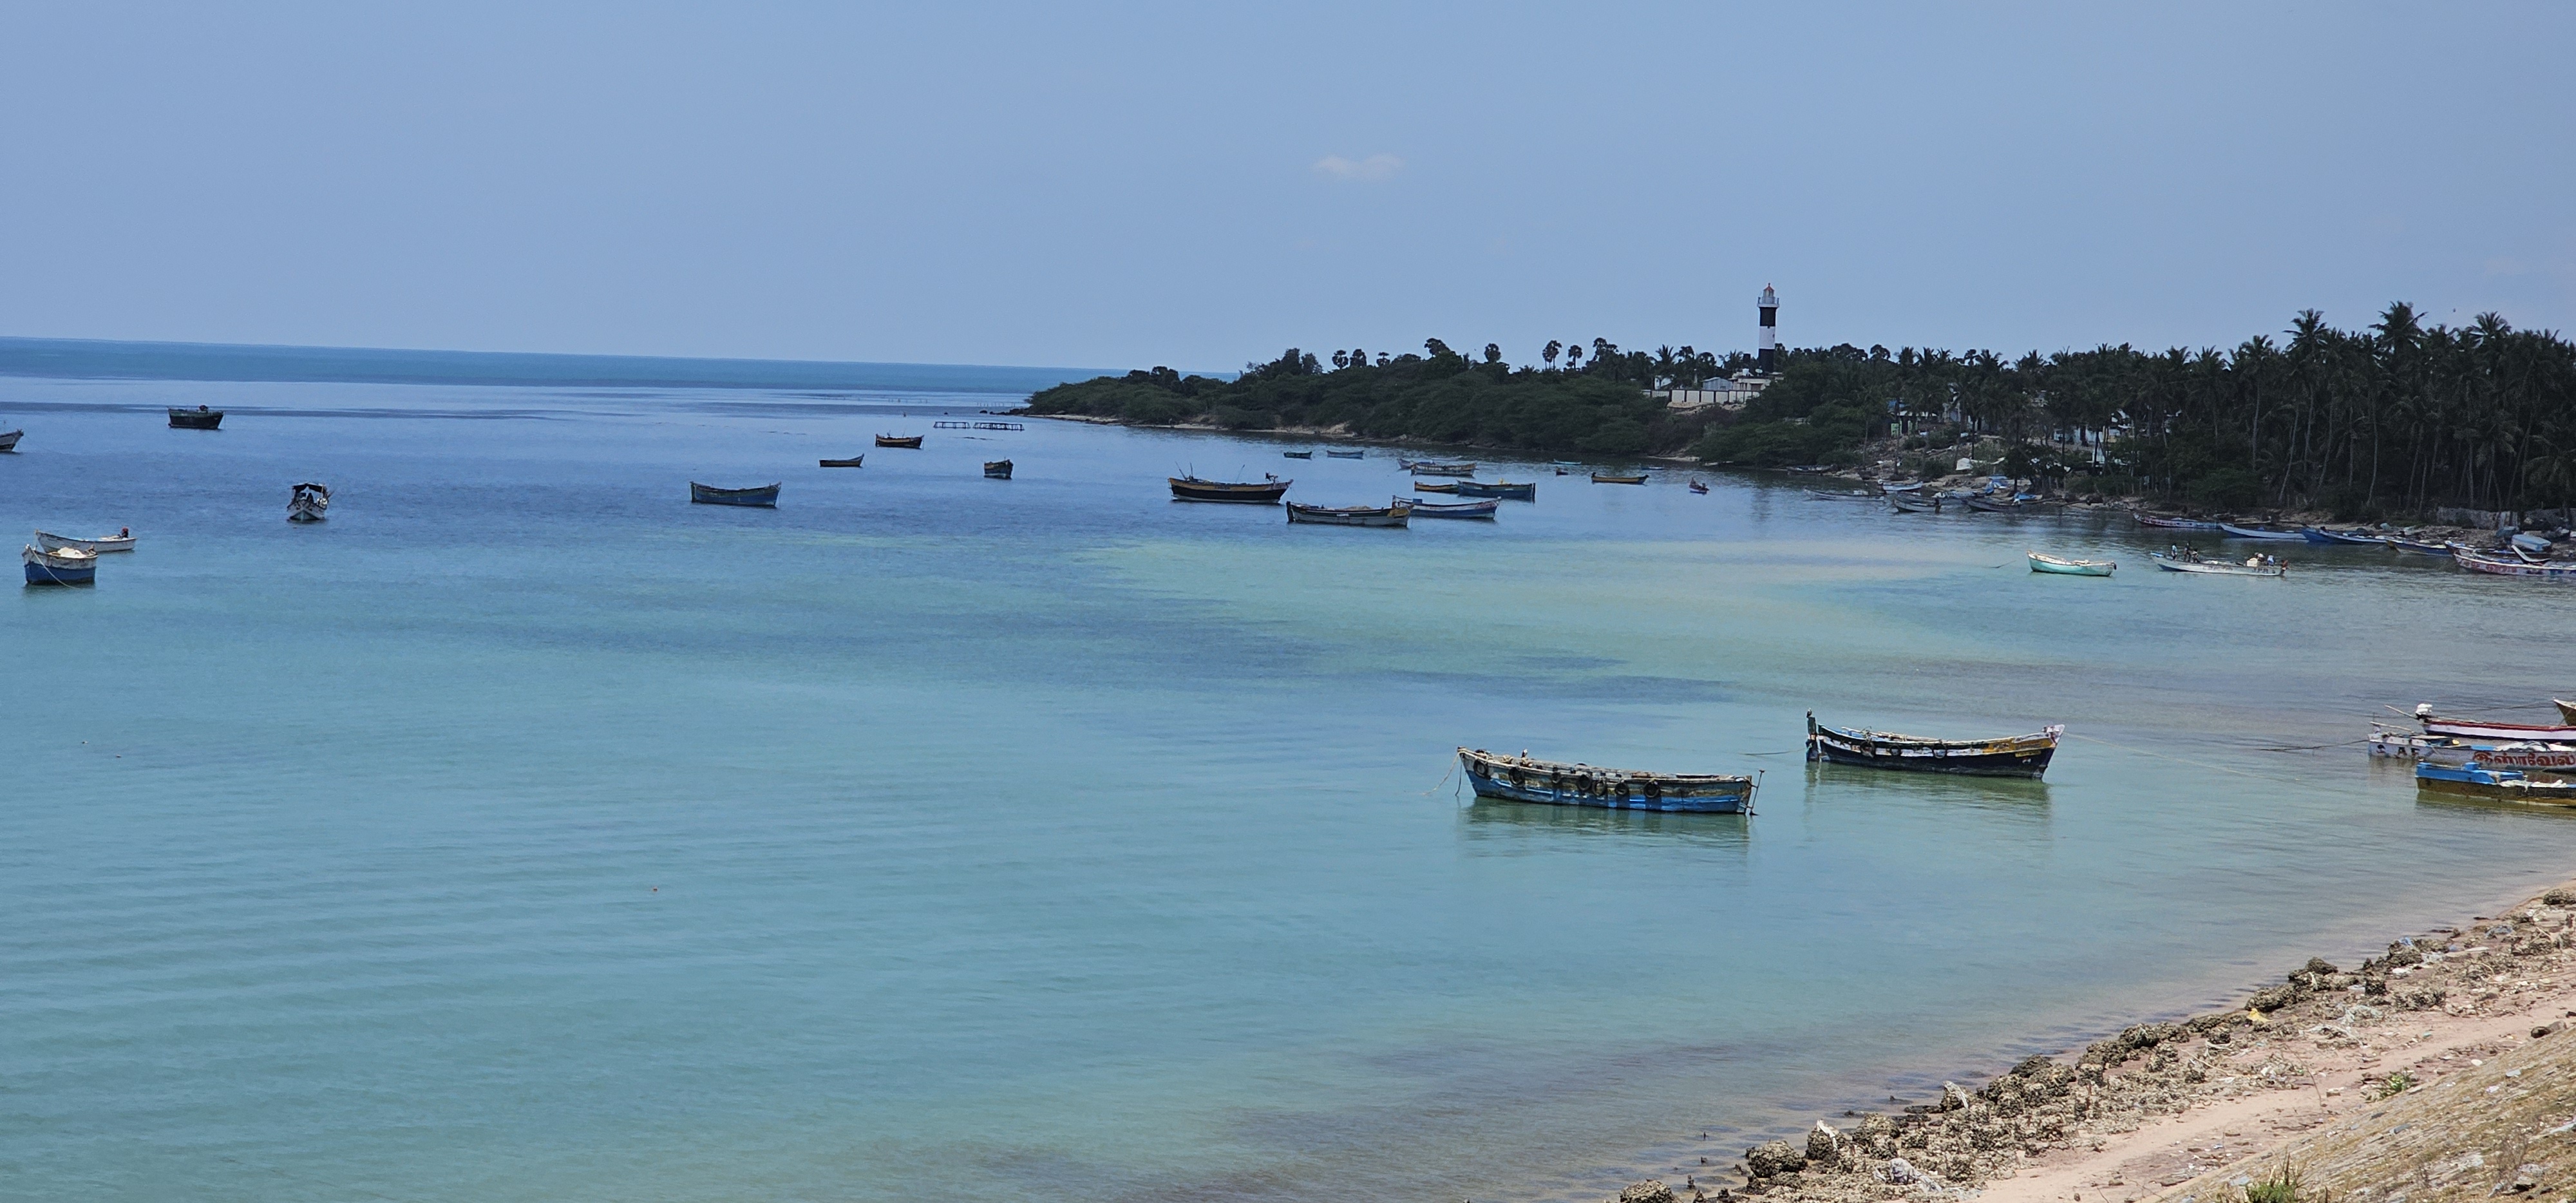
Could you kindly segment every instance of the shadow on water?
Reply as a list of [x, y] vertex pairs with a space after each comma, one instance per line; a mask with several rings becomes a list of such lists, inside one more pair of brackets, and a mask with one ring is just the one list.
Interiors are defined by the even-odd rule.
[[1489, 851], [1517, 850], [1519, 842], [1540, 836], [1585, 837], [1638, 837], [1741, 850], [1747, 846], [1750, 828], [1745, 815], [1677, 813], [1524, 803], [1495, 799], [1478, 799], [1462, 809], [1463, 830], [1471, 845], [1491, 841], [1510, 841], [1489, 845]]
[[2050, 787], [2044, 780], [1900, 772], [1821, 763], [1806, 763], [1806, 800], [1811, 804], [1859, 803], [1897, 801], [1970, 808], [2005, 817], [2045, 823], [2049, 816]]

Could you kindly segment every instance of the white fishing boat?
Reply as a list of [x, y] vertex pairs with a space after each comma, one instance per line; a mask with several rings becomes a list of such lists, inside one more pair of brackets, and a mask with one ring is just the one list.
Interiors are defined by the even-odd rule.
[[94, 553], [72, 548], [47, 550], [30, 545], [23, 548], [22, 558], [26, 583], [30, 585], [73, 585], [94, 583], [96, 558]]
[[330, 492], [327, 486], [311, 482], [305, 482], [294, 485], [290, 500], [288, 520], [298, 522], [315, 522], [324, 520], [330, 500]]
[[35, 531], [36, 546], [44, 550], [75, 549], [92, 553], [133, 551], [136, 538], [130, 534], [130, 529], [120, 529], [119, 535], [87, 538], [61, 536], [42, 531]]
[[2117, 562], [2060, 558], [2033, 551], [2028, 553], [2031, 571], [2038, 573], [2097, 577], [2111, 577]]
[[2184, 551], [2173, 554], [2150, 553], [2159, 569], [2188, 573], [2281, 578], [2286, 576], [2286, 567], [2272, 556], [2254, 556], [2241, 563], [2200, 559], [2195, 553]]

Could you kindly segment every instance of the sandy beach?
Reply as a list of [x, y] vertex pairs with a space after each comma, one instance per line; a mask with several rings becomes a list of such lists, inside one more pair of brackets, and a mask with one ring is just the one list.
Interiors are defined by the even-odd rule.
[[2253, 1203], [2405, 1202], [2506, 1195], [2562, 1203], [2576, 1196], [2576, 937], [2576, 882], [2503, 907], [2393, 939], [2385, 953], [2352, 967], [2315, 959], [2249, 991], [2244, 1006], [2172, 1023], [2144, 1023], [2067, 1055], [2031, 1058], [1976, 1090], [1948, 1084], [1940, 1101], [1885, 1114], [1851, 1112], [1819, 1121], [1802, 1142], [1775, 1141], [1753, 1148], [1731, 1174], [1638, 1183], [1620, 1194], [1623, 1203], [1759, 1195], [1768, 1203], [1822, 1203], [1975, 1197], [1988, 1203], [2235, 1203], [2286, 1181], [2289, 1191]]

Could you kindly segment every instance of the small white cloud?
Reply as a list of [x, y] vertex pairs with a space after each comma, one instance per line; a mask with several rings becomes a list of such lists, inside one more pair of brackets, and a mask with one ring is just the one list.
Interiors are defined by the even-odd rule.
[[1403, 167], [1403, 160], [1391, 154], [1378, 153], [1356, 161], [1336, 155], [1329, 155], [1313, 163], [1313, 171], [1328, 178], [1343, 180], [1376, 181], [1388, 179]]

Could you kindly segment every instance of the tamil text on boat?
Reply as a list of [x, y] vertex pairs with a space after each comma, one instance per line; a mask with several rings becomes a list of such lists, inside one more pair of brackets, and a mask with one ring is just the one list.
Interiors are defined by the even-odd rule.
[[917, 449], [923, 446], [924, 435], [902, 436], [880, 434], [874, 437], [874, 445], [881, 448], [900, 448]]
[[1011, 480], [1014, 466], [1010, 459], [983, 462], [983, 475], [988, 478]]
[[1175, 500], [1259, 504], [1273, 504], [1278, 502], [1293, 482], [1272, 476], [1259, 483], [1210, 481], [1190, 476], [1167, 479]]
[[2452, 552], [2455, 562], [2463, 569], [2486, 574], [2532, 578], [2562, 582], [2576, 581], [2576, 561], [2553, 561], [2533, 563], [2517, 556], [2510, 558], [2454, 546]]
[[2098, 577], [2109, 577], [2116, 568], [2116, 562], [2063, 558], [2032, 551], [2028, 553], [2031, 570], [2040, 573]]
[[300, 482], [292, 487], [287, 517], [289, 521], [302, 522], [321, 521], [325, 519], [331, 496], [328, 486], [314, 482]]
[[1412, 511], [1411, 503], [1399, 500], [1396, 504], [1386, 507], [1346, 506], [1315, 506], [1286, 503], [1287, 522], [1294, 523], [1387, 528], [1407, 527]]
[[2455, 766], [2419, 760], [2415, 770], [2416, 785], [2424, 790], [2547, 805], [2576, 806], [2576, 781], [2533, 779], [2516, 769], [2491, 767], [2475, 761]]
[[202, 404], [192, 410], [175, 407], [168, 408], [168, 425], [173, 428], [211, 430], [218, 429], [225, 413], [210, 409]]
[[2576, 743], [2552, 741], [2453, 739], [2377, 724], [2369, 739], [2369, 752], [2376, 757], [2428, 761], [2457, 767], [2473, 760], [2488, 766], [2545, 772], [2555, 776], [2576, 773]]
[[775, 508], [780, 486], [778, 482], [765, 486], [742, 488], [725, 488], [690, 482], [691, 502], [701, 504]]
[[95, 583], [96, 554], [74, 548], [48, 550], [29, 545], [24, 548], [25, 581], [30, 585], [77, 585]]
[[1499, 502], [1493, 499], [1459, 503], [1439, 503], [1415, 501], [1399, 497], [1394, 499], [1394, 504], [1409, 505], [1414, 516], [1420, 518], [1488, 519], [1495, 518]]
[[35, 532], [37, 547], [46, 550], [74, 549], [93, 553], [114, 552], [131, 552], [135, 546], [135, 537], [131, 535], [130, 528], [121, 528], [117, 535], [89, 538], [61, 536], [42, 531]]
[[864, 455], [841, 459], [822, 459], [818, 461], [820, 467], [829, 468], [857, 468], [862, 466]]
[[1987, 776], [2042, 777], [2064, 728], [2053, 724], [2034, 734], [1991, 739], [1947, 740], [1858, 729], [1837, 728], [1818, 723], [1811, 711], [1808, 715], [1808, 760], [1877, 768]]
[[1530, 501], [1535, 501], [1536, 482], [1510, 482], [1506, 481], [1484, 482], [1461, 480], [1455, 484], [1454, 492], [1459, 496]]
[[1751, 814], [1756, 784], [1750, 775], [1676, 774], [1603, 768], [1584, 764], [1533, 759], [1525, 752], [1516, 757], [1461, 747], [1456, 751], [1471, 787], [1479, 797], [1532, 803], [1693, 813]]
[[1590, 478], [1593, 483], [1607, 484], [1640, 485], [1646, 483], [1647, 477], [1645, 473], [1623, 474], [1608, 474], [1595, 472], [1590, 474]]

